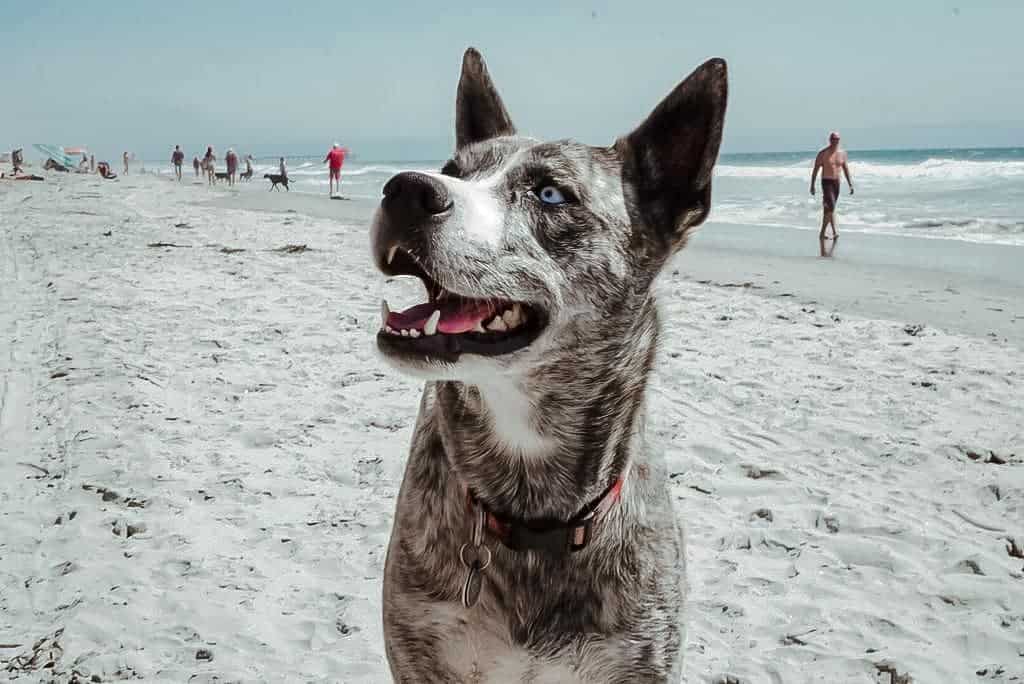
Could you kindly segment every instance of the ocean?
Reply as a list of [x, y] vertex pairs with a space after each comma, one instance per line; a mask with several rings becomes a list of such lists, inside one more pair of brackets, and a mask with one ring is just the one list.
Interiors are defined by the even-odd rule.
[[[844, 180], [837, 208], [837, 225], [841, 231], [864, 232], [1018, 245], [1024, 245], [1024, 148], [1005, 149], [954, 149], [874, 151], [849, 151], [850, 169], [856, 193], [850, 197]], [[760, 226], [783, 226], [816, 231], [820, 229], [821, 193], [812, 198], [808, 191], [814, 153], [776, 154], [723, 155], [717, 165], [711, 222]]]
[[[984, 149], [956, 149], [849, 151], [850, 167], [856, 194], [850, 197], [844, 182], [836, 213], [840, 231], [863, 232], [1024, 246], [1024, 148]], [[813, 152], [721, 154], [717, 167], [710, 223], [797, 228], [814, 232], [820, 228], [820, 192], [812, 198], [808, 191]], [[385, 181], [400, 170], [438, 170], [444, 161], [348, 161], [343, 170], [343, 195], [372, 199], [378, 197]], [[321, 156], [288, 158], [289, 174], [296, 192], [326, 193], [328, 180]], [[258, 176], [276, 168], [276, 159], [259, 159], [254, 167]]]

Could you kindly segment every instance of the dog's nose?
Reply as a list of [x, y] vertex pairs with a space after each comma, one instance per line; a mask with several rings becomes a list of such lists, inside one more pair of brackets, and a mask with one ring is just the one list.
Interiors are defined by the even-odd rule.
[[403, 172], [391, 178], [383, 188], [383, 199], [381, 205], [384, 211], [388, 213], [390, 218], [406, 226], [412, 225], [448, 210], [452, 204], [447, 190], [442, 182], [428, 175], [417, 172]]

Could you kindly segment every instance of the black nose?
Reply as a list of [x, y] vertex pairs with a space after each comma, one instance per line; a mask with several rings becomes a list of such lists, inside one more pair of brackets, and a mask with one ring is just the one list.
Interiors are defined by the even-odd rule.
[[426, 174], [415, 172], [403, 172], [391, 178], [383, 188], [384, 197], [381, 206], [389, 215], [391, 219], [406, 225], [414, 225], [418, 222], [444, 212], [452, 206], [448, 192], [442, 182]]

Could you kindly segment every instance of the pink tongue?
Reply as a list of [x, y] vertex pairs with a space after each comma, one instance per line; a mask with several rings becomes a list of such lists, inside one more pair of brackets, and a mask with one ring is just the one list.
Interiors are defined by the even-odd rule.
[[394, 330], [409, 329], [423, 330], [429, 318], [435, 310], [440, 310], [441, 314], [437, 331], [448, 334], [459, 334], [473, 330], [480, 323], [496, 313], [494, 302], [475, 300], [466, 301], [454, 298], [432, 303], [416, 305], [400, 312], [390, 312], [386, 324]]

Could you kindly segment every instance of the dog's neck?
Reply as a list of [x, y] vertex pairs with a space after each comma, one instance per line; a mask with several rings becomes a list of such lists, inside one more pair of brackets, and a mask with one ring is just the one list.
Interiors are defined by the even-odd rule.
[[536, 395], [518, 381], [504, 378], [493, 378], [473, 385], [479, 397], [479, 407], [486, 415], [489, 426], [489, 436], [502, 451], [508, 451], [521, 454], [523, 458], [541, 458], [558, 448], [554, 437], [539, 430], [536, 418]]
[[[649, 299], [624, 329], [605, 331], [598, 346], [563, 350], [563, 354], [551, 356], [527, 378], [515, 382], [502, 377], [481, 383], [436, 382], [435, 400], [430, 408], [449, 466], [462, 486], [472, 490], [493, 512], [521, 520], [569, 520], [610, 486], [628, 469], [643, 409], [647, 377], [653, 363], [657, 338], [657, 315]], [[570, 330], [566, 334], [579, 337], [579, 331]]]

